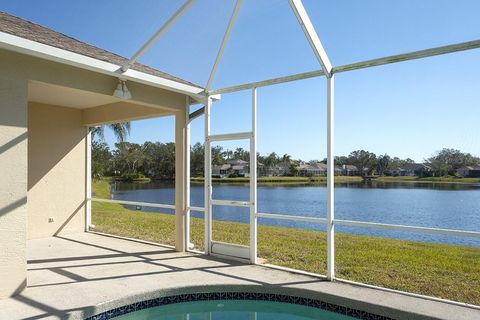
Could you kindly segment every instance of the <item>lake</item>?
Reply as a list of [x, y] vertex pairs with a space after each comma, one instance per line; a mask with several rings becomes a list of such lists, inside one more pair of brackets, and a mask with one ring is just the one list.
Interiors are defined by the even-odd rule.
[[[480, 231], [480, 185], [436, 183], [407, 183], [373, 182], [339, 184], [335, 186], [335, 215], [339, 219], [452, 229]], [[327, 190], [325, 185], [285, 185], [267, 186], [259, 185], [258, 190], [258, 212], [326, 218], [326, 202]], [[112, 198], [122, 200], [174, 204], [175, 192], [173, 184], [160, 182], [142, 183], [125, 183], [117, 182], [112, 187]], [[426, 235], [407, 232], [358, 227], [337, 226], [335, 231], [340, 232], [421, 241], [480, 246], [480, 239], [434, 235]], [[249, 190], [247, 185], [215, 184], [213, 188], [213, 199], [248, 201]], [[248, 222], [249, 216], [249, 208], [214, 206], [212, 218], [225, 221]], [[259, 219], [259, 224], [319, 230], [325, 230], [325, 225], [283, 220]], [[191, 184], [191, 205], [203, 207], [204, 199], [203, 184]], [[168, 213], [173, 214], [172, 210], [143, 207], [145, 211]], [[193, 217], [204, 217], [202, 212], [192, 212]]]

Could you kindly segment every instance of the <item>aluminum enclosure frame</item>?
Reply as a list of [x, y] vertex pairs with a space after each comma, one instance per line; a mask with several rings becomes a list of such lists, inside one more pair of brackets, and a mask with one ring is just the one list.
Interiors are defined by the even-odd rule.
[[[187, 127], [189, 122], [204, 113], [206, 144], [215, 141], [245, 139], [250, 138], [251, 148], [256, 151], [256, 105], [257, 88], [304, 79], [323, 76], [327, 77], [327, 99], [326, 103], [327, 117], [327, 218], [298, 217], [269, 213], [256, 213], [256, 180], [250, 183], [250, 202], [211, 200], [212, 191], [211, 178], [211, 150], [205, 146], [205, 208], [191, 207], [188, 200], [184, 205], [188, 218], [190, 211], [203, 211], [205, 215], [205, 254], [211, 254], [210, 242], [212, 230], [211, 225], [212, 218], [211, 213], [212, 204], [243, 206], [251, 208], [250, 222], [255, 221], [255, 226], [251, 226], [251, 246], [255, 246], [255, 252], [250, 257], [250, 263], [256, 263], [256, 219], [260, 217], [271, 219], [284, 219], [296, 221], [305, 221], [327, 225], [327, 277], [330, 281], [335, 279], [334, 241], [335, 237], [334, 229], [336, 225], [357, 226], [415, 232], [421, 233], [480, 238], [480, 232], [397, 225], [335, 219], [334, 194], [334, 98], [334, 74], [389, 64], [480, 48], [480, 40], [465, 42], [422, 50], [349, 64], [336, 67], [332, 65], [301, 0], [289, 0], [289, 4], [303, 31], [322, 69], [261, 81], [251, 82], [228, 87], [210, 90], [218, 67], [240, 9], [242, 0], [237, 0], [225, 34], [203, 93], [196, 95], [201, 96], [204, 107], [190, 114], [187, 106]], [[254, 112], [252, 121], [253, 133], [240, 133], [232, 135], [210, 135], [210, 114], [214, 95], [229, 93], [252, 89], [252, 108]], [[195, 0], [187, 0], [183, 6], [142, 46], [122, 69], [124, 72], [144, 54], [185, 11], [189, 9]], [[250, 158], [250, 165], [256, 167], [256, 152]], [[187, 195], [190, 191], [190, 181], [185, 181]], [[185, 141], [190, 146], [189, 129]], [[166, 208], [169, 205], [154, 205]], [[187, 178], [190, 173], [184, 173]], [[97, 201], [106, 200], [91, 199]], [[121, 202], [109, 200], [111, 202]]]
[[[323, 69], [319, 70], [248, 83], [207, 91], [207, 94], [223, 94], [235, 92], [283, 83], [322, 76], [327, 77], [327, 180], [327, 218], [295, 217], [299, 219], [291, 219], [286, 215], [263, 213], [257, 213], [257, 218], [282, 219], [315, 222], [326, 224], [327, 228], [327, 280], [335, 280], [335, 252], [334, 247], [335, 231], [335, 225], [356, 226], [413, 232], [427, 234], [438, 234], [451, 236], [472, 237], [476, 238], [480, 236], [480, 232], [410, 226], [396, 225], [357, 221], [341, 220], [335, 219], [334, 194], [334, 95], [334, 74], [389, 64], [424, 58], [480, 48], [480, 40], [477, 40], [422, 50], [349, 64], [329, 69], [325, 66], [328, 56], [312, 43], [312, 39], [318, 39], [315, 33], [309, 35], [309, 31], [315, 32], [314, 28], [304, 28], [305, 21], [309, 21], [305, 11], [295, 5], [301, 6], [301, 1], [289, 0], [293, 10], [294, 10], [308, 40]], [[197, 116], [201, 113], [201, 109], [197, 111]], [[301, 18], [297, 12], [302, 12]]]

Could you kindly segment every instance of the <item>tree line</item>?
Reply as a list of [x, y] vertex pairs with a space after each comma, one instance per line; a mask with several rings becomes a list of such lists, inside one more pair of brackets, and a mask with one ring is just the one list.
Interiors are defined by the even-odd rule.
[[[93, 139], [92, 144], [92, 173], [95, 178], [116, 175], [128, 179], [143, 177], [162, 179], [173, 179], [175, 175], [175, 144], [171, 142], [165, 143], [148, 141], [142, 144], [127, 142], [117, 142], [113, 150], [101, 139]], [[348, 156], [335, 156], [335, 166], [352, 165], [367, 174], [385, 175], [389, 170], [397, 169], [414, 162], [411, 158], [402, 159], [384, 154], [379, 155], [365, 150], [352, 151]], [[444, 148], [425, 160], [423, 164], [429, 167], [429, 174], [433, 176], [439, 176], [456, 175], [456, 170], [462, 167], [480, 164], [480, 158], [459, 150]], [[233, 159], [250, 162], [250, 152], [241, 148], [233, 150], [226, 150], [219, 146], [214, 146], [212, 150], [212, 165], [222, 165]], [[292, 173], [296, 172], [302, 160], [294, 160], [288, 153], [281, 156], [274, 152], [264, 155], [257, 154], [257, 161], [265, 167], [273, 167], [281, 163], [290, 166]], [[203, 176], [204, 170], [204, 145], [196, 142], [191, 148], [191, 176]], [[326, 164], [326, 159], [308, 161], [307, 163], [313, 165], [320, 163]]]

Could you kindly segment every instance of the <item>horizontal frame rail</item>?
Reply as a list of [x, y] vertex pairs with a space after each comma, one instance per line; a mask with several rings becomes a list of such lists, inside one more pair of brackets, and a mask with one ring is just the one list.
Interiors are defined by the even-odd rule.
[[333, 68], [332, 72], [337, 73], [355, 70], [365, 68], [401, 62], [411, 60], [418, 59], [440, 55], [452, 53], [462, 51], [475, 49], [480, 48], [480, 40], [475, 40], [456, 44], [438, 47], [422, 50], [396, 55], [375, 59], [354, 63]]
[[275, 78], [267, 80], [260, 81], [243, 84], [209, 91], [210, 94], [221, 94], [228, 93], [245, 90], [277, 84], [279, 84], [299, 80], [317, 77], [325, 75], [322, 70], [313, 71]]
[[260, 213], [257, 213], [257, 217], [260, 218], [274, 219], [283, 220], [300, 221], [307, 222], [311, 222], [324, 224], [328, 223], [326, 218], [317, 218], [313, 217], [297, 216], [281, 214]]
[[200, 207], [190, 206], [186, 208], [189, 209], [187, 210], [201, 212], [205, 212], [205, 208], [204, 207]]
[[[480, 238], [480, 232], [463, 230], [437, 228], [401, 225], [380, 223], [348, 220], [336, 219], [332, 222], [336, 225], [363, 227], [412, 232], [424, 234], [433, 234], [453, 236]], [[327, 224], [327, 219], [310, 217], [268, 213], [261, 213], [257, 213], [257, 217], [271, 219], [310, 222], [323, 224]], [[119, 200], [95, 198], [91, 198], [90, 201], [109, 203], [114, 203], [127, 205], [151, 207], [169, 209], [175, 210], [175, 205]], [[250, 207], [251, 203], [247, 201], [221, 200], [212, 199], [212, 205], [243, 207]], [[206, 210], [202, 207], [198, 207], [190, 206], [189, 210], [201, 212]]]
[[400, 225], [379, 223], [367, 222], [348, 220], [343, 220], [335, 219], [333, 224], [338, 225], [350, 226], [365, 227], [376, 228], [393, 230], [404, 231], [426, 234], [434, 234], [454, 236], [467, 237], [471, 237], [480, 238], [480, 232], [449, 229], [434, 228], [413, 226]]
[[[480, 48], [480, 40], [475, 40], [473, 41], [465, 42], [444, 46], [422, 50], [396, 55], [363, 61], [335, 67], [332, 68], [332, 74], [345, 72], [360, 69], [407, 61], [441, 55]], [[219, 94], [235, 92], [250, 89], [256, 87], [260, 87], [283, 83], [310, 78], [323, 76], [326, 74], [321, 70], [317, 70], [301, 73], [254, 82], [253, 82], [222, 88], [209, 91], [209, 94]]]
[[225, 200], [218, 200], [212, 199], [211, 202], [212, 205], [226, 206], [245, 207], [250, 207], [251, 205], [251, 203], [247, 201], [243, 201]]
[[[480, 238], [480, 232], [476, 231], [437, 228], [413, 226], [403, 225], [389, 224], [370, 222], [348, 220], [334, 219], [333, 221], [334, 225], [365, 227], [383, 229], [402, 231], [412, 232], [424, 234], [433, 234], [453, 236]], [[262, 218], [282, 220], [301, 221], [325, 224], [327, 223], [327, 218], [318, 218], [301, 216], [297, 216], [281, 214], [261, 213], [257, 213], [257, 217]]]
[[129, 201], [121, 200], [107, 199], [95, 198], [91, 198], [91, 200], [96, 202], [113, 203], [128, 205], [139, 206], [151, 207], [169, 209], [175, 209], [175, 205], [163, 204], [152, 203], [144, 202]]
[[238, 140], [251, 139], [253, 136], [252, 132], [239, 132], [241, 133], [221, 134], [215, 135], [211, 135], [207, 137], [207, 140], [211, 142], [214, 141], [221, 141]]
[[212, 240], [212, 244], [222, 245], [231, 247], [242, 248], [246, 249], [250, 247], [246, 245], [235, 244], [233, 243], [230, 243], [219, 241]]

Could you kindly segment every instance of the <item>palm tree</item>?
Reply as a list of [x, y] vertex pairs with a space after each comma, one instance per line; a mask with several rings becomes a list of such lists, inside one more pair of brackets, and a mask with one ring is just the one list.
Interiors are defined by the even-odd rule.
[[92, 138], [96, 136], [100, 139], [104, 141], [104, 131], [106, 126], [107, 126], [113, 131], [116, 138], [118, 142], [124, 142], [130, 133], [131, 129], [131, 123], [129, 122], [120, 122], [122, 123], [117, 123], [100, 126], [91, 128]]
[[284, 162], [286, 164], [290, 164], [291, 162], [291, 156], [287, 154], [284, 154], [282, 158], [282, 162]]
[[264, 161], [264, 164], [268, 167], [272, 167], [276, 165], [279, 161], [279, 159], [276, 153], [274, 152], [273, 152], [267, 156]]
[[231, 159], [233, 155], [233, 151], [231, 150], [226, 149], [228, 150], [224, 151], [224, 156], [228, 159], [226, 160], [230, 160]]

